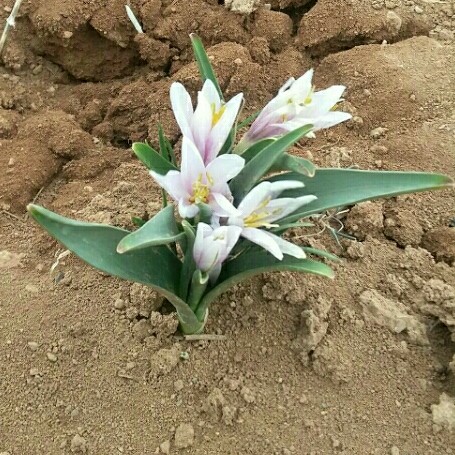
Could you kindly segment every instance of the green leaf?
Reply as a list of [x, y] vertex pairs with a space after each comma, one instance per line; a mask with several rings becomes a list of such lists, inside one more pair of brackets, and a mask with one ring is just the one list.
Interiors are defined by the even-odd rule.
[[244, 158], [246, 162], [248, 162], [264, 149], [266, 147], [275, 142], [276, 142], [276, 139], [271, 138], [269, 139], [264, 139], [255, 143], [247, 149], [242, 153], [239, 155]]
[[131, 219], [131, 220], [135, 226], [140, 227], [142, 227], [147, 221], [139, 217], [133, 216]]
[[193, 274], [196, 269], [195, 263], [193, 257], [193, 250], [195, 239], [195, 232], [193, 228], [190, 223], [183, 219], [182, 223], [182, 227], [185, 233], [187, 239], [185, 253], [182, 267], [182, 271], [180, 276], [179, 291], [179, 295], [183, 300], [187, 301], [188, 293], [190, 284]]
[[278, 172], [287, 170], [295, 172], [310, 177], [314, 177], [316, 170], [316, 166], [310, 161], [301, 157], [291, 155], [285, 152], [275, 163], [271, 168], [271, 172]]
[[51, 235], [77, 256], [92, 266], [108, 274], [132, 281], [142, 283], [155, 289], [169, 300], [176, 309], [182, 329], [186, 333], [196, 333], [202, 330], [203, 326], [188, 305], [176, 295], [178, 280], [181, 269], [181, 263], [166, 246], [150, 247], [120, 255], [116, 250], [117, 244], [130, 232], [116, 227], [100, 224], [77, 221], [58, 215], [40, 206], [29, 204], [27, 209], [32, 218], [36, 221]]
[[251, 159], [237, 176], [231, 181], [230, 186], [234, 198], [237, 202], [241, 201], [251, 188], [255, 185], [258, 180], [266, 174], [280, 156], [292, 145], [311, 131], [313, 126], [307, 125], [290, 132], [275, 141], [264, 148]]
[[300, 180], [305, 184], [305, 188], [285, 191], [280, 197], [297, 197], [311, 194], [316, 195], [318, 199], [302, 207], [297, 211], [279, 221], [283, 224], [290, 223], [316, 213], [321, 213], [329, 209], [352, 205], [363, 201], [409, 193], [453, 187], [453, 180], [446, 175], [418, 172], [405, 172], [373, 171], [346, 169], [317, 169], [315, 176], [311, 178], [295, 173], [288, 173], [273, 177], [269, 181], [284, 180]]
[[221, 294], [236, 284], [248, 278], [265, 272], [280, 271], [293, 271], [309, 273], [332, 278], [334, 277], [334, 273], [330, 267], [322, 263], [309, 259], [299, 259], [285, 255], [281, 261], [276, 258], [265, 251], [255, 249], [254, 251], [249, 250], [247, 254], [243, 254], [235, 259], [226, 263], [218, 280], [218, 284], [205, 295], [197, 309], [196, 314], [204, 314], [209, 304]]
[[161, 156], [167, 160], [167, 161], [171, 162], [171, 158], [169, 154], [165, 138], [163, 129], [160, 123], [158, 126], [158, 132], [159, 142], [160, 152]]
[[158, 174], [165, 175], [171, 170], [178, 170], [174, 165], [163, 157], [155, 150], [152, 147], [145, 143], [140, 143], [136, 142], [138, 143], [133, 143], [132, 148], [136, 155], [148, 169], [157, 172]]
[[184, 237], [184, 233], [180, 232], [177, 225], [174, 214], [174, 207], [171, 205], [163, 209], [147, 222], [140, 228], [122, 238], [117, 247], [117, 252], [123, 254], [135, 250], [146, 248], [151, 246], [164, 245], [178, 241], [180, 237]]
[[302, 247], [302, 248], [305, 252], [305, 253], [317, 256], [334, 261], [339, 262], [340, 262], [340, 258], [337, 256], [333, 254], [326, 251], [310, 247]]
[[205, 273], [198, 269], [193, 273], [191, 284], [188, 300], [188, 303], [191, 309], [194, 310], [196, 309], [207, 287], [209, 280], [209, 274]]
[[315, 223], [305, 222], [294, 222], [296, 223], [281, 224], [277, 227], [271, 229], [270, 231], [276, 234], [280, 234], [290, 229], [299, 228], [309, 227], [313, 227]]
[[190, 36], [194, 53], [201, 76], [203, 81], [208, 79], [213, 82], [220, 96], [221, 100], [223, 100], [223, 95], [221, 89], [214, 71], [207, 54], [205, 50], [201, 40], [195, 33], [191, 33]]

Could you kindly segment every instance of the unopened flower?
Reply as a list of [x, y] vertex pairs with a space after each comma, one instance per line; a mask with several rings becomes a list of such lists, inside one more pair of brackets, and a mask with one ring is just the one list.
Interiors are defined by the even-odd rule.
[[195, 241], [193, 249], [193, 258], [198, 269], [208, 274], [212, 283], [216, 281], [221, 271], [222, 263], [226, 260], [239, 238], [242, 229], [237, 226], [224, 226], [214, 229], [210, 226], [204, 223], [198, 223]]
[[162, 187], [167, 191], [174, 200], [178, 201], [178, 209], [182, 218], [192, 218], [198, 214], [199, 210], [198, 204], [206, 204], [210, 206], [216, 216], [231, 216], [239, 213], [232, 204], [232, 196], [227, 182], [236, 176], [244, 166], [244, 159], [237, 155], [228, 154], [218, 157], [209, 163], [206, 167], [195, 145], [185, 136], [182, 143], [182, 152], [181, 171], [171, 170], [164, 176], [150, 170], [150, 173], [158, 183]]
[[242, 227], [241, 236], [262, 247], [268, 251], [278, 259], [282, 260], [284, 254], [300, 258], [305, 258], [305, 253], [300, 247], [285, 240], [278, 236], [260, 228], [267, 228], [279, 227], [275, 222], [295, 211], [300, 207], [317, 199], [316, 196], [310, 195], [294, 198], [275, 198], [284, 190], [304, 187], [303, 183], [298, 181], [279, 181], [275, 182], [262, 182], [251, 190], [245, 197], [237, 208], [242, 215], [229, 217], [228, 221], [228, 225]]
[[201, 155], [205, 164], [210, 163], [218, 154], [226, 141], [238, 114], [243, 98], [243, 94], [238, 94], [226, 103], [222, 101], [216, 88], [212, 81], [207, 79], [198, 95], [197, 107], [194, 111], [190, 96], [182, 84], [177, 82], [171, 85], [170, 94], [172, 106], [176, 120], [184, 136], [188, 137], [195, 144]]
[[279, 91], [278, 95], [268, 103], [255, 120], [248, 131], [242, 139], [238, 147], [240, 153], [253, 143], [263, 139], [277, 137], [305, 125], [313, 125], [313, 130], [306, 136], [313, 137], [315, 131], [333, 126], [351, 118], [350, 114], [333, 110], [337, 103], [341, 102], [341, 97], [346, 87], [340, 85], [332, 86], [324, 90], [315, 92], [312, 83], [313, 70], [309, 70], [297, 80], [290, 78]]

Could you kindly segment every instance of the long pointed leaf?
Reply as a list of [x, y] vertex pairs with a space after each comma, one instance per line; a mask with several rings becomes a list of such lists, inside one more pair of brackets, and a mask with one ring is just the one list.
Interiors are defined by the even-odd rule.
[[219, 94], [221, 99], [223, 100], [223, 94], [214, 71], [207, 54], [202, 43], [201, 39], [193, 32], [190, 36], [194, 53], [201, 76], [204, 81], [208, 79], [213, 82]]
[[36, 221], [51, 235], [77, 256], [92, 266], [106, 273], [128, 280], [141, 283], [153, 288], [166, 297], [175, 306], [183, 330], [187, 333], [194, 333], [201, 330], [202, 326], [187, 304], [177, 296], [177, 286], [181, 268], [181, 263], [166, 246], [150, 247], [120, 255], [116, 250], [118, 244], [130, 232], [116, 227], [101, 224], [81, 222], [64, 217], [37, 205], [30, 204], [27, 209], [32, 218]]
[[247, 163], [240, 173], [230, 182], [230, 187], [235, 200], [239, 203], [243, 198], [259, 179], [265, 175], [273, 165], [277, 159], [281, 157], [288, 148], [311, 131], [313, 125], [306, 125], [290, 132], [275, 141], [263, 149]]
[[305, 188], [283, 192], [281, 197], [296, 197], [309, 194], [316, 195], [318, 199], [304, 206], [297, 211], [280, 221], [280, 223], [287, 224], [316, 213], [321, 213], [328, 209], [347, 206], [368, 200], [436, 189], [442, 189], [455, 186], [451, 177], [439, 174], [416, 172], [371, 171], [346, 169], [327, 169], [321, 168], [316, 171], [315, 176], [311, 178], [292, 172], [273, 177], [270, 181], [283, 180], [300, 180], [305, 184]]
[[121, 254], [131, 251], [141, 249], [152, 246], [163, 245], [178, 241], [184, 234], [179, 231], [174, 214], [174, 207], [170, 205], [163, 209], [147, 222], [139, 229], [123, 237], [117, 245], [117, 252]]
[[226, 264], [219, 279], [219, 284], [209, 291], [202, 300], [195, 314], [204, 314], [209, 304], [221, 294], [236, 284], [252, 276], [266, 272], [279, 271], [294, 271], [314, 274], [330, 278], [334, 278], [334, 273], [330, 267], [322, 263], [309, 259], [299, 259], [289, 256], [284, 256], [283, 260], [281, 261], [264, 251], [259, 251], [256, 249], [234, 259]]
[[158, 174], [165, 175], [171, 170], [178, 170], [177, 167], [163, 157], [155, 150], [152, 147], [145, 143], [133, 143], [132, 148], [136, 155], [148, 169], [157, 172]]
[[311, 177], [315, 175], [316, 170], [316, 166], [310, 161], [304, 158], [284, 153], [275, 163], [270, 170], [271, 172], [290, 171], [294, 172]]

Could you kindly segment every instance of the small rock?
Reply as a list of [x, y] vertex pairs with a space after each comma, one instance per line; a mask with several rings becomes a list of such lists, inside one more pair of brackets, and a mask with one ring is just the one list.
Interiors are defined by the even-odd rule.
[[85, 439], [78, 434], [76, 434], [72, 439], [70, 444], [71, 452], [74, 453], [84, 454], [87, 453], [87, 443]]
[[255, 397], [252, 391], [247, 387], [243, 387], [240, 393], [245, 402], [250, 404], [254, 402], [255, 401]]
[[184, 387], [184, 385], [183, 380], [179, 379], [174, 382], [174, 390], [177, 392], [181, 391]]
[[133, 333], [133, 335], [138, 341], [142, 341], [153, 333], [149, 321], [145, 319], [142, 319], [135, 323], [132, 329]]
[[37, 75], [41, 73], [43, 71], [43, 67], [40, 63], [39, 65], [35, 66], [32, 71], [33, 76], [34, 75]]
[[124, 300], [120, 298], [117, 298], [114, 303], [114, 308], [118, 310], [122, 310], [125, 309], [126, 306]]
[[28, 342], [27, 344], [30, 350], [35, 351], [39, 348], [39, 344], [37, 342], [31, 341], [32, 342]]
[[31, 293], [37, 293], [39, 292], [39, 288], [36, 286], [31, 284], [27, 284], [25, 288], [25, 290]]
[[398, 447], [394, 446], [391, 449], [391, 455], [400, 455], [400, 452]]
[[236, 416], [237, 410], [237, 408], [229, 406], [224, 406], [222, 409], [222, 420], [225, 425], [229, 426], [233, 425]]
[[179, 364], [180, 358], [181, 347], [177, 342], [174, 346], [169, 349], [161, 349], [155, 353], [151, 356], [151, 360], [150, 377], [155, 378], [169, 373]]
[[213, 419], [221, 420], [222, 415], [222, 408], [226, 405], [226, 401], [220, 389], [214, 388], [207, 397], [206, 401], [204, 405], [203, 410]]
[[73, 36], [73, 32], [69, 31], [64, 31], [63, 34], [63, 38], [65, 39], [69, 39]]
[[54, 353], [48, 352], [46, 355], [49, 361], [53, 362], [53, 363], [57, 362], [58, 358], [57, 357]]
[[175, 448], [180, 449], [187, 448], [192, 446], [194, 442], [194, 429], [191, 424], [183, 423], [178, 426], [175, 433]]
[[441, 427], [445, 427], [449, 430], [455, 429], [455, 400], [448, 395], [443, 392], [440, 396], [440, 401], [438, 405], [431, 405], [433, 421], [436, 425], [440, 425]]
[[15, 159], [12, 157], [11, 157], [8, 162], [8, 166], [10, 167], [14, 166], [15, 162]]
[[167, 440], [160, 444], [159, 449], [160, 447], [160, 452], [164, 454], [169, 455], [170, 454], [171, 444], [169, 440]]
[[422, 14], [424, 12], [423, 8], [419, 7], [421, 6], [415, 5], [414, 7], [414, 11], [418, 14]]
[[38, 368], [31, 368], [29, 371], [30, 376], [31, 376], [35, 377], [40, 376], [40, 370], [39, 372]]
[[401, 17], [397, 15], [394, 11], [388, 11], [386, 18], [386, 26], [389, 32], [394, 35], [397, 34], [400, 30], [402, 26], [402, 21]]
[[388, 130], [387, 128], [382, 127], [378, 127], [370, 131], [370, 136], [374, 139], [376, 140], [384, 136]]
[[125, 314], [128, 320], [132, 321], [137, 318], [137, 317], [139, 313], [137, 309], [138, 308], [132, 307], [127, 308], [127, 309]]

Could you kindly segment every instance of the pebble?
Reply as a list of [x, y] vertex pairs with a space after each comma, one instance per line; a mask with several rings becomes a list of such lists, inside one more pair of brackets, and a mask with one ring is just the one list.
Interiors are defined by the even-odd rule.
[[28, 342], [27, 344], [30, 350], [35, 351], [39, 348], [39, 344], [37, 342], [31, 341], [32, 342]]
[[170, 454], [170, 452], [171, 444], [169, 440], [167, 440], [160, 444], [159, 448], [161, 453], [166, 454], [166, 455]]
[[125, 305], [126, 307], [124, 300], [120, 298], [117, 298], [114, 303], [114, 308], [118, 310], [122, 310], [125, 309]]
[[73, 32], [69, 31], [64, 31], [63, 34], [63, 38], [68, 39], [69, 39], [73, 36]]
[[72, 439], [70, 444], [71, 452], [76, 453], [83, 454], [87, 453], [87, 443], [85, 439], [78, 434], [76, 434]]
[[423, 8], [419, 7], [421, 6], [415, 5], [414, 10], [417, 14], [422, 14], [424, 12]]
[[40, 372], [39, 372], [38, 368], [31, 368], [29, 371], [30, 376], [32, 376], [37, 377], [35, 376], [40, 376]]
[[255, 397], [251, 390], [249, 388], [245, 387], [243, 387], [240, 393], [245, 402], [249, 403], [250, 404], [254, 402], [255, 401]]
[[387, 131], [387, 128], [382, 127], [378, 127], [370, 131], [370, 136], [374, 139], [378, 139], [384, 136]]
[[35, 66], [32, 71], [33, 76], [34, 75], [37, 75], [41, 73], [43, 71], [43, 67], [40, 63], [39, 65]]
[[174, 390], [177, 392], [181, 391], [184, 387], [184, 385], [183, 380], [179, 379], [174, 382]]
[[398, 447], [394, 446], [391, 449], [391, 455], [400, 455], [400, 452]]
[[58, 358], [54, 353], [48, 352], [46, 355], [49, 361], [53, 362], [53, 363], [57, 362]]
[[183, 423], [178, 426], [175, 433], [175, 448], [180, 449], [186, 448], [192, 446], [194, 442], [194, 429], [191, 424]]
[[37, 286], [29, 284], [27, 284], [25, 288], [26, 291], [33, 293], [37, 293], [39, 292], [39, 288]]
[[15, 159], [12, 157], [11, 157], [8, 162], [8, 166], [10, 167], [14, 166], [15, 162]]

